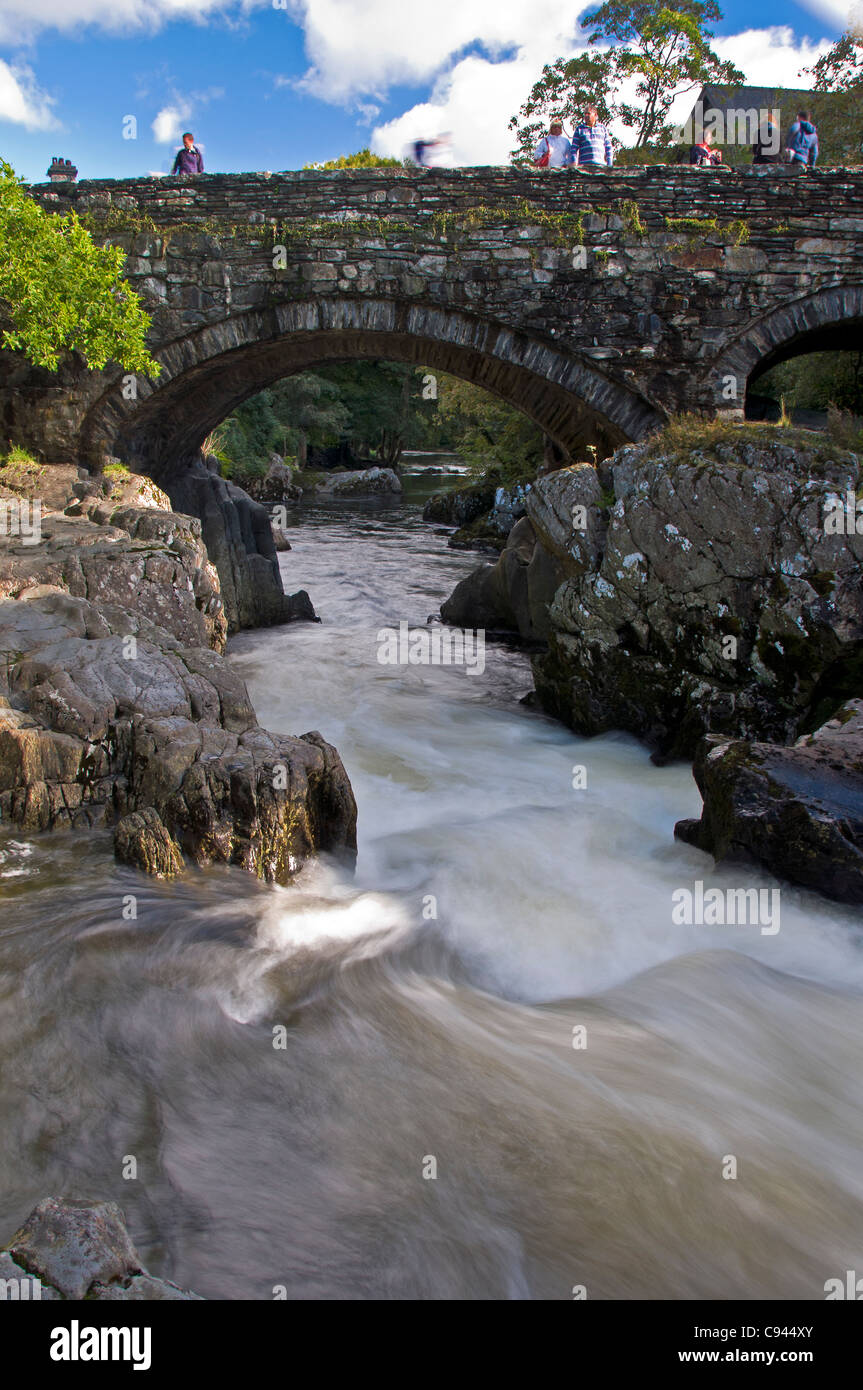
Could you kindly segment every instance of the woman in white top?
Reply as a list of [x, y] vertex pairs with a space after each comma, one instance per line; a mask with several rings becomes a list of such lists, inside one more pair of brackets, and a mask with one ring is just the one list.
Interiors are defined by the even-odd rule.
[[[562, 122], [557, 118], [552, 118], [549, 129], [549, 134], [541, 138], [534, 152], [534, 164], [542, 160], [545, 167], [559, 168], [567, 166], [571, 160], [571, 146], [570, 141], [563, 133]], [[544, 160], [547, 152], [548, 159]]]

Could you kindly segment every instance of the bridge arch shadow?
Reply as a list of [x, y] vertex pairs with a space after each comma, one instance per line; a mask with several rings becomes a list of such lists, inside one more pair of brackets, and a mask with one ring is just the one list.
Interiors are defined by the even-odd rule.
[[158, 479], [167, 479], [192, 461], [206, 436], [243, 401], [283, 377], [329, 363], [350, 360], [392, 360], [436, 369], [469, 380], [524, 412], [569, 455], [584, 447], [585, 438], [597, 441], [608, 452], [622, 443], [637, 440], [661, 425], [664, 417], [637, 392], [611, 379], [565, 347], [464, 313], [381, 299], [340, 298], [297, 302], [232, 315], [167, 345], [156, 352], [164, 372], [157, 383], [139, 382], [137, 400], [127, 401], [118, 381], [110, 384], [91, 408], [84, 423], [83, 438], [87, 455], [115, 454], [131, 466]]
[[772, 368], [796, 357], [819, 351], [859, 350], [863, 345], [863, 286], [852, 286], [825, 289], [781, 306], [745, 328], [723, 352], [714, 369], [721, 391], [723, 382], [731, 377], [736, 378], [738, 394], [736, 409], [722, 403], [729, 414], [742, 414], [740, 385], [745, 382], [747, 391]]

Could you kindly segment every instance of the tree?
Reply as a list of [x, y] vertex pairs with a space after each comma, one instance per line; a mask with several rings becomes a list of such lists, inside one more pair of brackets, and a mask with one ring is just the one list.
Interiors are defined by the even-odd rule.
[[295, 452], [300, 468], [305, 466], [309, 441], [319, 443], [338, 440], [348, 425], [349, 412], [339, 398], [338, 386], [320, 375], [306, 371], [283, 379], [271, 389], [272, 409], [282, 436], [281, 453]]
[[823, 55], [811, 68], [803, 69], [804, 73], [815, 78], [815, 90], [821, 92], [847, 92], [863, 88], [863, 5], [853, 17], [848, 29], [827, 53]]
[[339, 398], [348, 412], [349, 420], [344, 436], [361, 456], [374, 450], [378, 461], [387, 467], [398, 463], [403, 449], [422, 442], [423, 419], [431, 416], [432, 408], [423, 402], [421, 393], [423, 369], [392, 362], [357, 362], [343, 363], [321, 369], [321, 374], [338, 388]]
[[[730, 61], [722, 61], [710, 46], [713, 35], [706, 24], [722, 17], [716, 0], [639, 0], [634, 4], [621, 0], [608, 0], [583, 18], [581, 27], [589, 33], [588, 43], [601, 49], [567, 61], [560, 59], [543, 70], [543, 76], [509, 127], [518, 132], [518, 147], [512, 156], [517, 159], [530, 155], [533, 135], [553, 114], [567, 115], [571, 121], [582, 113], [588, 101], [596, 105], [602, 120], [617, 119], [636, 133], [635, 148], [651, 143], [668, 143], [673, 135], [667, 119], [675, 98], [706, 83], [741, 84], [746, 78]], [[540, 118], [539, 123], [523, 128], [520, 119]], [[625, 97], [632, 90], [635, 102]]]
[[161, 369], [145, 349], [150, 320], [132, 289], [121, 277], [126, 253], [118, 246], [97, 246], [74, 212], [61, 216], [45, 213], [27, 193], [10, 165], [0, 160], [0, 310], [8, 325], [3, 330], [2, 347], [21, 352], [34, 364], [55, 372], [66, 354], [78, 351], [91, 369], [100, 369], [112, 360], [129, 371], [157, 377]]
[[441, 374], [438, 379], [438, 418], [446, 441], [454, 450], [472, 463], [475, 473], [482, 474], [494, 469], [502, 482], [509, 483], [535, 476], [543, 458], [543, 438], [541, 430], [522, 412], [482, 388], [462, 379]]
[[354, 168], [394, 167], [403, 168], [405, 164], [401, 159], [374, 154], [368, 147], [347, 156], [343, 155], [327, 161], [310, 163], [303, 166], [303, 170], [330, 170]]

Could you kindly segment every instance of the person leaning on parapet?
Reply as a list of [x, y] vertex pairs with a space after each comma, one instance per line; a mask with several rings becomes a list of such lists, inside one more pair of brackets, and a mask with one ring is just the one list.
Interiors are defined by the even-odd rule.
[[194, 136], [190, 131], [183, 134], [183, 147], [177, 152], [171, 172], [172, 176], [177, 175], [185, 176], [204, 172], [204, 163], [200, 150], [194, 145]]
[[693, 166], [714, 166], [722, 163], [722, 155], [721, 151], [712, 147], [714, 132], [711, 126], [710, 128], [705, 129], [701, 141], [691, 145], [689, 156], [689, 164]]
[[586, 108], [584, 121], [575, 128], [572, 139], [572, 164], [579, 167], [611, 167], [613, 163], [613, 148], [611, 138], [606, 126], [598, 120], [597, 108], [591, 105]]
[[766, 164], [781, 163], [783, 158], [781, 147], [781, 136], [779, 126], [773, 110], [766, 113], [766, 119], [759, 124], [758, 137], [752, 147], [753, 159], [753, 164]]
[[799, 169], [814, 166], [818, 158], [819, 150], [817, 127], [811, 122], [809, 111], [800, 111], [790, 127], [786, 141], [786, 149], [790, 163]]
[[571, 142], [563, 132], [562, 120], [554, 116], [550, 122], [549, 133], [541, 138], [536, 147], [533, 158], [534, 165], [540, 167], [561, 168], [567, 166], [571, 161]]

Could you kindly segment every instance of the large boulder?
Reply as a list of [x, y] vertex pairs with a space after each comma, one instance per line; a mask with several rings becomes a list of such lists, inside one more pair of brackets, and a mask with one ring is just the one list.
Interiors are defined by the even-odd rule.
[[352, 471], [341, 471], [324, 474], [317, 479], [312, 489], [315, 496], [323, 498], [331, 496], [340, 498], [345, 497], [385, 496], [400, 495], [402, 491], [402, 483], [393, 469], [376, 467]]
[[[549, 650], [533, 660], [537, 692], [544, 707], [582, 734], [622, 728], [641, 736], [661, 757], [690, 756], [707, 732], [786, 743], [821, 724], [846, 697], [858, 693], [863, 647], [862, 535], [833, 528], [827, 520], [859, 487], [860, 460], [822, 436], [767, 426], [700, 426], [680, 443], [679, 432], [617, 451], [586, 490], [584, 470], [563, 470], [532, 488], [528, 510], [541, 544], [569, 570], [550, 607]], [[574, 531], [568, 517], [587, 500], [587, 514], [576, 513], [582, 528]]]
[[450, 597], [440, 608], [443, 622], [459, 627], [516, 633], [528, 641], [543, 641], [549, 636], [548, 607], [563, 577], [559, 562], [538, 544], [532, 522], [526, 516], [514, 524], [504, 549], [496, 563], [483, 564], [458, 584]]
[[433, 495], [426, 503], [422, 513], [425, 521], [464, 527], [490, 511], [494, 504], [495, 490], [494, 486], [489, 484], [475, 484], [465, 487], [457, 488], [445, 493]]
[[353, 859], [356, 846], [356, 804], [338, 754], [315, 733], [298, 738], [269, 733], [258, 727], [245, 685], [220, 655], [199, 646], [187, 646], [173, 634], [128, 609], [51, 592], [27, 601], [0, 601], [0, 819], [27, 831], [116, 823], [115, 846], [119, 858], [162, 876], [177, 872], [184, 862], [236, 864], [269, 881], [288, 883], [306, 860], [320, 849]]
[[82, 1198], [48, 1198], [40, 1201], [0, 1255], [0, 1276], [5, 1298], [23, 1296], [31, 1299], [131, 1301], [154, 1300], [197, 1300], [201, 1297], [148, 1273], [129, 1236], [122, 1211], [116, 1203]]
[[701, 819], [681, 821], [675, 828], [675, 836], [712, 854], [718, 862], [729, 860], [755, 861], [783, 878], [846, 903], [863, 904], [863, 699], [846, 702], [834, 718], [790, 747], [710, 735], [699, 745], [693, 771], [704, 801]]
[[286, 597], [282, 584], [270, 516], [265, 507], [248, 496], [245, 491], [219, 476], [199, 458], [181, 473], [163, 480], [174, 507], [199, 519], [207, 552], [219, 575], [222, 597], [230, 631], [284, 623], [307, 618], [310, 602], [304, 591]]

